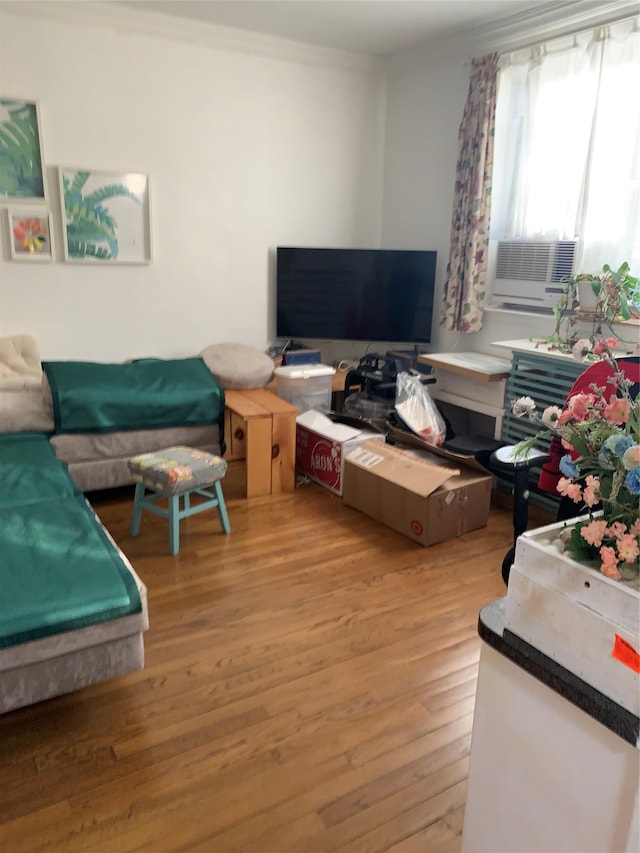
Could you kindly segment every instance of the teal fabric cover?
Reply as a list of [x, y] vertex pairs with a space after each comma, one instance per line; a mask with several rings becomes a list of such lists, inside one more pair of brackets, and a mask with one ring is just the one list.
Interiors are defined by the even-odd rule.
[[200, 357], [175, 360], [147, 359], [126, 363], [77, 362], [73, 361], [43, 362], [43, 368], [51, 389], [56, 433], [84, 433], [150, 429], [218, 423], [222, 434], [224, 419], [224, 391]]
[[79, 491], [67, 473], [66, 466], [57, 460], [45, 435], [37, 433], [0, 434], [0, 508], [21, 506], [69, 497], [79, 493]]
[[63, 465], [56, 457], [46, 437], [41, 435], [0, 435], [0, 482], [2, 486], [2, 500], [0, 506], [0, 649], [94, 624], [141, 611], [142, 603], [133, 577], [83, 496], [73, 485]]

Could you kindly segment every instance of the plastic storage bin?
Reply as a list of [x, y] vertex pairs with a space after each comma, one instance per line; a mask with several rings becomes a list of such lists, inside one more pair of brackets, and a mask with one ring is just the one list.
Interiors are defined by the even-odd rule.
[[317, 409], [321, 411], [329, 411], [331, 407], [332, 377], [335, 373], [335, 369], [327, 365], [321, 364], [312, 364], [308, 365], [294, 365], [278, 367], [274, 371], [277, 381], [277, 395], [293, 404], [302, 412], [312, 409]]

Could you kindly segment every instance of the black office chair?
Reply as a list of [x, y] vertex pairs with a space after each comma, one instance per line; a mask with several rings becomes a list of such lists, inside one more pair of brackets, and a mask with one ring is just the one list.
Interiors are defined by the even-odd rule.
[[494, 452], [491, 456], [488, 468], [493, 473], [505, 473], [512, 478], [513, 516], [513, 545], [507, 552], [502, 562], [501, 572], [504, 583], [508, 586], [509, 576], [514, 560], [517, 541], [520, 535], [525, 532], [528, 526], [529, 488], [532, 467], [542, 465], [550, 460], [549, 454], [534, 448], [524, 457], [514, 458], [515, 445], [505, 445]]

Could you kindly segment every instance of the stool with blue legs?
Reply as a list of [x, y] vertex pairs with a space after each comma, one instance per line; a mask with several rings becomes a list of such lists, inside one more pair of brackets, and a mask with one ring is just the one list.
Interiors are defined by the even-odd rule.
[[[226, 535], [231, 531], [220, 480], [226, 475], [227, 462], [217, 455], [185, 446], [176, 446], [136, 456], [129, 461], [129, 468], [136, 482], [131, 530], [131, 535], [135, 537], [139, 533], [142, 510], [146, 509], [169, 520], [170, 553], [175, 556], [179, 550], [179, 526], [180, 520], [211, 508], [217, 508], [222, 528]], [[193, 494], [206, 499], [193, 504], [189, 500]], [[167, 500], [167, 506], [160, 506], [158, 502]]]

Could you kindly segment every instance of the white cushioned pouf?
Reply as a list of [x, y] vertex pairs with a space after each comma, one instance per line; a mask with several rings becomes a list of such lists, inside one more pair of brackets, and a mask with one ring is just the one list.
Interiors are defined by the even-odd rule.
[[209, 346], [202, 350], [200, 355], [213, 375], [223, 388], [231, 390], [239, 390], [264, 387], [273, 377], [274, 365], [272, 359], [264, 353], [251, 346], [237, 343], [223, 343]]

